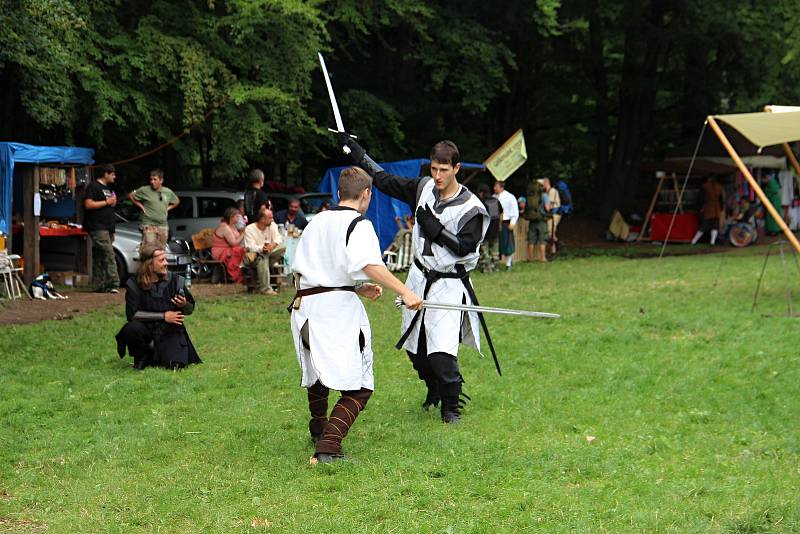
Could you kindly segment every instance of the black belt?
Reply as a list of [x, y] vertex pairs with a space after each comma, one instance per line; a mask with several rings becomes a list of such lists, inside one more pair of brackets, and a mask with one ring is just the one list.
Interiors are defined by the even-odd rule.
[[[473, 304], [477, 306], [479, 303], [473, 287], [469, 279], [469, 275], [465, 268], [462, 264], [455, 264], [456, 271], [447, 273], [428, 269], [415, 257], [414, 264], [424, 275], [426, 280], [422, 298], [426, 298], [432, 285], [436, 280], [449, 278], [450, 279], [461, 279]], [[489, 333], [488, 327], [483, 316], [482, 312], [476, 312], [480, 322], [494, 361], [498, 374], [502, 376], [500, 365]], [[408, 327], [399, 340], [396, 345], [396, 349], [401, 349], [421, 315], [422, 309], [415, 312]]]
[[355, 286], [341, 286], [333, 287], [320, 286], [303, 289], [297, 289], [295, 295], [287, 309], [290, 314], [295, 304], [299, 298], [334, 291], [348, 291], [355, 292]]

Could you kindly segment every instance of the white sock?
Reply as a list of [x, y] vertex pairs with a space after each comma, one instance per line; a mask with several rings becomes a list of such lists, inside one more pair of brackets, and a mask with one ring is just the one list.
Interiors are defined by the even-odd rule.
[[711, 245], [714, 245], [716, 241], [718, 234], [718, 230], [711, 230], [711, 236], [710, 241]]
[[691, 242], [692, 245], [696, 244], [701, 237], [702, 237], [703, 233], [702, 231], [697, 231], [697, 232]]
[[511, 267], [512, 263], [512, 258], [510, 255], [507, 259], [506, 263], [507, 267]]

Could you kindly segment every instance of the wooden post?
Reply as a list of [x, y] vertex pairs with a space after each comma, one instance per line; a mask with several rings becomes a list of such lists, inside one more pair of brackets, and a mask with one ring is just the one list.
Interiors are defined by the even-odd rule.
[[23, 275], [25, 286], [29, 285], [38, 274], [40, 259], [40, 254], [39, 243], [40, 239], [39, 232], [39, 217], [34, 215], [34, 195], [38, 193], [39, 189], [39, 167], [37, 164], [29, 173], [27, 169], [23, 177], [23, 219], [24, 229], [23, 246], [24, 268]]
[[712, 116], [708, 116], [707, 120], [722, 144], [759, 198], [767, 211], [779, 226], [788, 240], [792, 244], [796, 251], [800, 253], [800, 243], [777, 211], [767, 197], [757, 182], [753, 177], [715, 120]]

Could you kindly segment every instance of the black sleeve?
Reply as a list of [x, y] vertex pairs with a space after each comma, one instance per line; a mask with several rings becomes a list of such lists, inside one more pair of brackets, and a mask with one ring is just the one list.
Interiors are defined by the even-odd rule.
[[128, 321], [131, 321], [133, 317], [139, 309], [140, 290], [138, 286], [131, 277], [126, 284], [125, 300], [126, 308], [126, 317]]
[[444, 229], [437, 238], [435, 242], [440, 245], [447, 248], [456, 256], [464, 256], [475, 251], [483, 236], [483, 215], [479, 213], [472, 217], [462, 228], [456, 236]]
[[373, 183], [382, 193], [407, 203], [412, 209], [416, 206], [417, 198], [417, 190], [420, 183], [420, 179], [397, 176], [382, 171], [377, 173], [374, 177]]
[[256, 200], [255, 213], [258, 214], [262, 205], [268, 208], [269, 206], [269, 200], [268, 196], [264, 191], [259, 189], [256, 196]]

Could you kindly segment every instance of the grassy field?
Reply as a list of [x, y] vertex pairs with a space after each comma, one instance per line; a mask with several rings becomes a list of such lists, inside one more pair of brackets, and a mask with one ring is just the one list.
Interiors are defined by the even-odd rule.
[[488, 318], [505, 376], [497, 377], [491, 359], [464, 348], [460, 357], [470, 401], [462, 425], [446, 426], [419, 408], [424, 393], [404, 354], [394, 350], [400, 320], [389, 299], [366, 305], [373, 324], [377, 390], [344, 445], [351, 461], [311, 468], [305, 399], [290, 339], [285, 300], [244, 295], [201, 301], [188, 326], [205, 364], [176, 373], [151, 368], [138, 374], [116, 356], [112, 337], [123, 321], [122, 309], [101, 310], [74, 320], [0, 328], [0, 530], [67, 532], [554, 532], [695, 531], [729, 532], [800, 531], [800, 390], [798, 318], [787, 318], [783, 271], [779, 259], [770, 261], [756, 312], [750, 310], [764, 248], [744, 252], [638, 260], [617, 257], [577, 257], [547, 265], [517, 265], [512, 272], [473, 276], [484, 304], [559, 312], [564, 316], [558, 321]]

